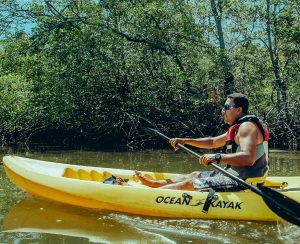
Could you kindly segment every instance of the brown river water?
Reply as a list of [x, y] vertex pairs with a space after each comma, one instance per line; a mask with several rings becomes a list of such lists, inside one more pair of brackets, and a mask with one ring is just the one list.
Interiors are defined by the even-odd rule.
[[[162, 218], [156, 218], [80, 208], [44, 200], [32, 198], [14, 186], [7, 178], [3, 170], [3, 165], [0, 165], [0, 243], [105, 243], [232, 243], [300, 243], [300, 227], [289, 224], [260, 222], [213, 220]], [[134, 169], [160, 172], [187, 173], [197, 170], [203, 170], [204, 167], [199, 166], [196, 159], [182, 152], [166, 151], [115, 152], [83, 151], [52, 151], [16, 153], [16, 155], [49, 161], [94, 166], [128, 169]], [[269, 175], [276, 176], [300, 176], [300, 152], [272, 151], [270, 155], [270, 168]]]

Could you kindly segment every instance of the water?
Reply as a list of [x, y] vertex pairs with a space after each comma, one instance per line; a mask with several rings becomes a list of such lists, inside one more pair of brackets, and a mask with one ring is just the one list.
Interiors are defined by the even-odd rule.
[[[112, 212], [91, 210], [33, 198], [28, 196], [8, 181], [1, 165], [0, 170], [0, 189], [0, 218], [1, 224], [0, 243], [104, 243], [229, 243], [300, 243], [300, 227], [289, 224], [240, 221], [225, 221], [190, 219], [170, 219], [146, 217]], [[198, 164], [196, 159], [182, 152], [161, 151], [126, 152], [121, 153], [86, 151], [47, 151], [43, 152], [17, 153], [17, 155], [44, 160], [84, 165], [117, 168], [178, 173], [186, 173], [205, 168]], [[271, 162], [270, 175], [279, 176], [283, 175], [292, 176], [300, 175], [300, 153], [277, 152], [271, 152]]]

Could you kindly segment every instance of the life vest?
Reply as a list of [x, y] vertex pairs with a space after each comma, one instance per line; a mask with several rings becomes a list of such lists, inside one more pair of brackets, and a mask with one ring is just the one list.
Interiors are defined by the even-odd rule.
[[264, 142], [268, 142], [269, 138], [269, 133], [267, 129], [265, 128], [261, 122], [256, 116], [252, 115], [246, 115], [239, 119], [234, 122], [232, 126], [228, 129], [226, 139], [226, 153], [235, 153], [237, 149], [238, 145], [234, 140], [235, 136], [236, 135], [241, 124], [248, 121], [255, 123], [262, 133]]
[[258, 177], [265, 175], [268, 170], [268, 166], [269, 162], [268, 157], [268, 146], [269, 134], [267, 130], [256, 116], [252, 115], [246, 115], [234, 122], [234, 123], [229, 129], [227, 133], [227, 139], [226, 146], [227, 148], [226, 153], [233, 153], [237, 152], [238, 146], [235, 142], [234, 138], [236, 135], [241, 124], [247, 121], [250, 121], [256, 124], [260, 130], [263, 136], [264, 141], [262, 146], [261, 144], [257, 145], [256, 158], [255, 163], [251, 166], [233, 166], [229, 164], [224, 168], [231, 173], [245, 180], [249, 178]]

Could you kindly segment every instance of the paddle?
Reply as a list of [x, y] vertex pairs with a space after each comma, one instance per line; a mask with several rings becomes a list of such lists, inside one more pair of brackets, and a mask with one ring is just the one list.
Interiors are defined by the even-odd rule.
[[[268, 187], [260, 186], [256, 187], [246, 182], [240, 178], [228, 172], [224, 169], [214, 163], [209, 164], [225, 175], [232, 179], [236, 181], [246, 188], [261, 196], [269, 208], [276, 214], [289, 222], [294, 224], [300, 226], [300, 204], [296, 201]], [[157, 134], [168, 141], [171, 139], [153, 127], [150, 122], [140, 117], [140, 122], [141, 126], [149, 131]], [[190, 149], [179, 143], [176, 145], [199, 159], [201, 156], [195, 152]]]

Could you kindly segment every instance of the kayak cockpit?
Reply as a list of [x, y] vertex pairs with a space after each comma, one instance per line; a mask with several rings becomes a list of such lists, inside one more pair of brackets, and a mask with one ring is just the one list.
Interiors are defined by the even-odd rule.
[[[70, 167], [66, 167], [62, 177], [88, 181], [95, 181], [103, 183], [106, 180], [114, 175], [115, 174], [106, 170], [100, 171], [92, 169], [93, 170], [78, 169], [74, 169]], [[268, 179], [266, 176], [262, 176], [264, 177], [258, 177], [246, 179], [248, 183], [254, 185], [262, 184], [262, 185], [274, 188], [278, 188], [282, 189], [287, 187], [289, 183], [282, 181], [276, 181]], [[118, 176], [123, 178], [127, 181], [129, 181], [131, 186], [147, 187], [148, 189], [148, 186], [142, 185], [139, 181], [135, 176], [134, 174], [130, 175], [126, 174], [118, 175]], [[152, 173], [150, 174], [145, 174], [146, 178], [161, 180], [166, 179], [166, 178], [163, 173]]]

